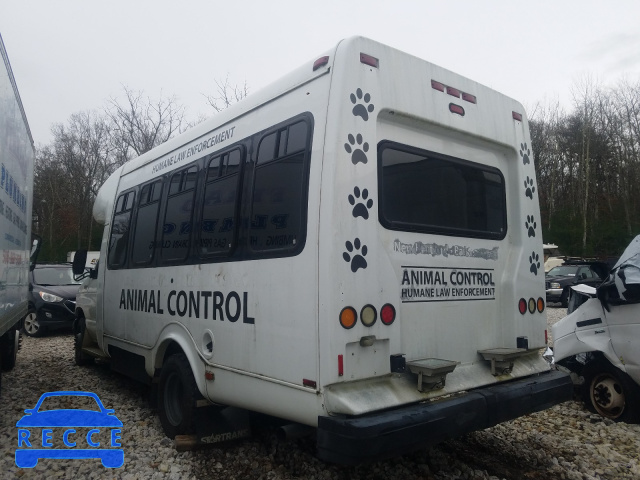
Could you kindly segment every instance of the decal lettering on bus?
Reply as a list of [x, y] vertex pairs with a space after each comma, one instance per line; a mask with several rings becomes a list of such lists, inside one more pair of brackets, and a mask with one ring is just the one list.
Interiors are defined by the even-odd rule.
[[212, 135], [206, 139], [192, 146], [185, 148], [178, 153], [162, 159], [155, 164], [152, 169], [152, 174], [158, 173], [162, 170], [178, 163], [196, 154], [200, 154], [206, 150], [230, 139], [233, 137], [235, 126]]
[[410, 255], [425, 255], [449, 257], [450, 256], [463, 257], [480, 258], [488, 260], [498, 260], [498, 246], [491, 249], [481, 248], [474, 249], [468, 246], [456, 245], [441, 245], [434, 243], [430, 243], [426, 244], [418, 241], [412, 244], [404, 243], [397, 239], [395, 239], [393, 247], [394, 252], [398, 252]]
[[248, 292], [242, 292], [242, 296], [233, 290], [226, 295], [219, 291], [197, 291], [171, 290], [165, 298], [160, 290], [133, 289], [121, 289], [119, 309], [164, 315], [166, 310], [168, 315], [173, 316], [208, 319], [235, 322], [242, 318], [242, 323], [255, 324], [255, 318], [250, 316], [248, 312]]
[[495, 294], [494, 269], [469, 269], [418, 267], [403, 267], [401, 286], [401, 299], [403, 303], [420, 302], [462, 300], [495, 300]]

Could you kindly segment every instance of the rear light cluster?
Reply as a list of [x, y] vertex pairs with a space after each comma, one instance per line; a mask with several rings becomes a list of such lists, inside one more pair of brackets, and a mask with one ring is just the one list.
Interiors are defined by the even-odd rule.
[[433, 89], [443, 92], [445, 92], [449, 95], [456, 97], [473, 104], [476, 104], [477, 102], [476, 96], [462, 91], [456, 88], [449, 86], [435, 80], [431, 80], [431, 85]]
[[[340, 324], [346, 329], [351, 329], [356, 325], [358, 318], [358, 314], [354, 307], [348, 306], [341, 310], [339, 317]], [[378, 318], [378, 313], [375, 307], [371, 304], [367, 304], [361, 309], [359, 317], [362, 324], [367, 327], [370, 327], [375, 324]], [[380, 310], [380, 319], [383, 324], [390, 325], [395, 321], [396, 315], [395, 307], [390, 304], [384, 304]]]
[[523, 315], [528, 311], [532, 314], [536, 312], [536, 309], [540, 313], [544, 312], [545, 306], [545, 300], [541, 297], [538, 298], [537, 301], [532, 297], [528, 301], [524, 298], [521, 298], [518, 303], [518, 308], [519, 312]]

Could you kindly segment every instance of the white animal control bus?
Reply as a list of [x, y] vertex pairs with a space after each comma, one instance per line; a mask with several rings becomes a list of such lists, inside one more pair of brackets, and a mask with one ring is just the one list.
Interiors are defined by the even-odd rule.
[[113, 368], [157, 386], [159, 414], [168, 437], [194, 432], [197, 407], [208, 402], [240, 408], [316, 428], [319, 458], [345, 464], [396, 454], [543, 409], [572, 398], [570, 377], [551, 370], [538, 352], [547, 343], [542, 241], [536, 179], [525, 112], [519, 103], [460, 75], [370, 40], [358, 37], [341, 41], [335, 48], [203, 123], [119, 168], [99, 190], [93, 216], [105, 225], [99, 264], [78, 294], [76, 358], [80, 364], [92, 356], [109, 358]]

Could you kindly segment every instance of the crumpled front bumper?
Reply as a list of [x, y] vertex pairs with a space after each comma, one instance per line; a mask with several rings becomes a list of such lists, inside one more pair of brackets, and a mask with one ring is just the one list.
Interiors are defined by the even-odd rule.
[[419, 448], [453, 438], [531, 413], [543, 410], [573, 398], [573, 386], [570, 376], [563, 372], [553, 370], [547, 373], [473, 390], [465, 394], [439, 401], [426, 402], [356, 417], [336, 417], [322, 416], [318, 418], [317, 445], [319, 458], [326, 461], [343, 464], [354, 464], [403, 454]]

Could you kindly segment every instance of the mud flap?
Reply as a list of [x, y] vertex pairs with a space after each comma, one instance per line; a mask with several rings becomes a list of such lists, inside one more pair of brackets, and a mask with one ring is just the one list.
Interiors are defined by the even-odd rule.
[[249, 437], [252, 435], [249, 412], [240, 408], [230, 407], [207, 406], [196, 409], [195, 416], [196, 431], [195, 435], [176, 435], [174, 442], [177, 451], [182, 451], [213, 446]]

